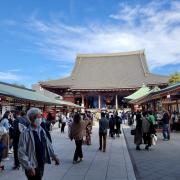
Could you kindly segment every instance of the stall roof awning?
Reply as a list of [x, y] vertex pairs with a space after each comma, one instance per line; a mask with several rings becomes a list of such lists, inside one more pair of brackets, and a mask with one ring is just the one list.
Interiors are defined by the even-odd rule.
[[169, 86], [165, 88], [160, 90], [161, 91], [156, 92], [156, 94], [167, 92], [168, 92], [175, 89], [180, 87], [180, 82], [177, 82], [177, 83], [170, 85]]
[[124, 98], [128, 100], [133, 100], [141, 97], [146, 95], [150, 92], [150, 88], [146, 86], [143, 84], [142, 87], [132, 94]]
[[139, 102], [143, 102], [142, 101], [150, 96], [151, 96], [151, 94], [155, 93], [160, 91], [160, 88], [156, 86], [152, 89], [146, 94], [145, 95], [138, 98], [134, 99], [129, 102], [131, 104], [135, 104]]
[[57, 105], [62, 105], [77, 107], [81, 107], [77, 105], [66, 101], [58, 100], [47, 97], [40, 93], [34, 90], [26, 88], [20, 87], [6, 83], [2, 82], [0, 82], [0, 93], [1, 95], [10, 96], [16, 98], [32, 101], [38, 102], [46, 104]]

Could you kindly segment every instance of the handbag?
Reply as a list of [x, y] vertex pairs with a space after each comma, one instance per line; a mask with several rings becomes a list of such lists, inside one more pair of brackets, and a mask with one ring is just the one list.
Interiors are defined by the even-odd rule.
[[132, 127], [131, 125], [131, 135], [135, 135], [136, 129], [137, 128], [133, 125]]
[[136, 129], [131, 129], [131, 135], [135, 135], [135, 133]]

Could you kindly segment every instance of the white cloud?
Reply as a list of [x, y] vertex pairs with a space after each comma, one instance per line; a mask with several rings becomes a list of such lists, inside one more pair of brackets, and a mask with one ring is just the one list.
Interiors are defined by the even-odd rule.
[[29, 19], [26, 23], [26, 26], [31, 33], [36, 37], [35, 46], [37, 46], [41, 53], [48, 55], [52, 58], [62, 62], [69, 61], [74, 61], [75, 57], [77, 53], [96, 53], [130, 51], [132, 50], [145, 49], [146, 51], [148, 63], [150, 64], [151, 68], [163, 66], [163, 65], [180, 63], [180, 1], [154, 1], [146, 5], [137, 5], [133, 7], [123, 4], [120, 5], [119, 12], [109, 15], [109, 18], [113, 21], [109, 24], [91, 24], [84, 26], [75, 26], [64, 24], [56, 20], [48, 22], [38, 19], [34, 16]]
[[20, 69], [11, 69], [7, 71], [11, 72], [20, 72], [22, 70]]
[[8, 80], [13, 80], [17, 81], [21, 79], [22, 78], [18, 75], [14, 73], [10, 72], [6, 71], [8, 72], [0, 72], [0, 79], [1, 81]]

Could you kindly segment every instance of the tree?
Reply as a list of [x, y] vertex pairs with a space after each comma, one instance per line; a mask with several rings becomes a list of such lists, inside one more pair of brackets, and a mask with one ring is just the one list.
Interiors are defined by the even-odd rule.
[[169, 84], [174, 84], [180, 82], [180, 73], [178, 72], [176, 72], [170, 76], [169, 80]]

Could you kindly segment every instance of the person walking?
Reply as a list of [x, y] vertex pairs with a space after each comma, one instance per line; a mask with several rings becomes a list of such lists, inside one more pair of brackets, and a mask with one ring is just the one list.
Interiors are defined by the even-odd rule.
[[106, 142], [107, 134], [107, 130], [109, 126], [109, 122], [108, 121], [105, 117], [105, 113], [103, 111], [101, 114], [101, 119], [99, 121], [99, 150], [102, 150], [103, 147], [103, 152], [107, 151], [106, 150]]
[[121, 125], [122, 121], [120, 117], [119, 118], [118, 113], [116, 113], [115, 116], [116, 132], [117, 137], [120, 137], [121, 131]]
[[48, 112], [48, 114], [46, 120], [46, 126], [48, 131], [51, 131], [52, 130], [51, 126], [52, 128], [53, 117], [51, 113], [52, 112]]
[[146, 144], [145, 149], [148, 150], [151, 145], [151, 136], [150, 127], [150, 123], [147, 118], [147, 112], [143, 112], [142, 115], [141, 120], [142, 118], [142, 127], [143, 139], [145, 146]]
[[83, 141], [83, 133], [86, 128], [87, 124], [88, 126], [89, 120], [85, 121], [81, 119], [81, 115], [79, 113], [75, 113], [73, 118], [73, 122], [71, 128], [70, 135], [70, 139], [73, 140], [74, 138], [76, 147], [73, 160], [73, 164], [75, 164], [81, 162], [83, 159], [82, 145]]
[[87, 112], [87, 115], [86, 120], [90, 121], [89, 122], [86, 128], [86, 143], [87, 145], [91, 145], [91, 141], [92, 127], [93, 123], [90, 112]]
[[3, 116], [3, 117], [0, 121], [0, 126], [3, 126], [6, 130], [7, 133], [3, 134], [2, 139], [2, 144], [4, 144], [5, 149], [4, 147], [3, 152], [2, 159], [5, 160], [9, 160], [8, 154], [9, 150], [9, 132], [10, 126], [8, 118], [9, 118], [10, 111], [6, 111]]
[[57, 113], [58, 125], [58, 127], [61, 128], [62, 119], [60, 111]]
[[110, 133], [111, 138], [116, 138], [114, 137], [115, 131], [115, 127], [114, 129], [115, 124], [115, 120], [113, 115], [112, 114], [109, 121], [109, 125]]
[[4, 165], [1, 164], [2, 159], [3, 157], [3, 153], [5, 146], [2, 140], [4, 134], [5, 135], [7, 132], [4, 126], [0, 126], [0, 171], [1, 173], [4, 169]]
[[18, 157], [18, 150], [19, 138], [21, 131], [20, 133], [19, 126], [21, 116], [20, 115], [20, 111], [16, 111], [15, 114], [15, 118], [13, 126], [13, 130], [14, 134], [13, 137], [13, 141], [14, 157], [14, 166], [13, 168], [14, 170], [19, 169], [20, 165]]
[[27, 119], [25, 111], [17, 111], [19, 110], [15, 111], [14, 116], [15, 119], [13, 125], [13, 142], [14, 158], [14, 165], [12, 169], [15, 170], [19, 170], [20, 166], [19, 160], [18, 157], [18, 150], [19, 138], [22, 131], [27, 128], [30, 124], [29, 120]]
[[51, 163], [50, 157], [54, 160], [56, 165], [59, 165], [59, 160], [55, 153], [54, 152], [52, 145], [46, 135], [46, 134], [43, 129], [40, 125], [41, 117], [41, 113], [40, 109], [36, 108], [32, 108], [27, 112], [27, 116], [30, 122], [30, 126], [21, 133], [19, 140], [18, 156], [19, 160], [20, 163], [25, 170], [25, 174], [28, 180], [41, 180], [44, 172], [44, 167], [45, 163]]
[[136, 150], [140, 150], [140, 146], [142, 143], [142, 124], [141, 113], [138, 111], [136, 114], [136, 126], [134, 140], [134, 144], [136, 144]]
[[163, 128], [163, 137], [164, 139], [162, 140], [166, 141], [170, 140], [170, 129], [169, 128], [170, 116], [168, 111], [164, 110], [164, 113], [162, 118]]
[[45, 118], [42, 118], [41, 122], [40, 126], [41, 124], [41, 126], [44, 130], [46, 134], [46, 135], [51, 143], [52, 143], [52, 140], [50, 132], [48, 129], [48, 126]]
[[147, 118], [149, 122], [151, 122], [155, 127], [156, 122], [156, 119], [152, 112], [153, 111], [149, 111], [148, 113], [148, 117]]
[[61, 133], [64, 133], [65, 125], [66, 127], [67, 117], [65, 112], [62, 116], [62, 122], [61, 129]]

